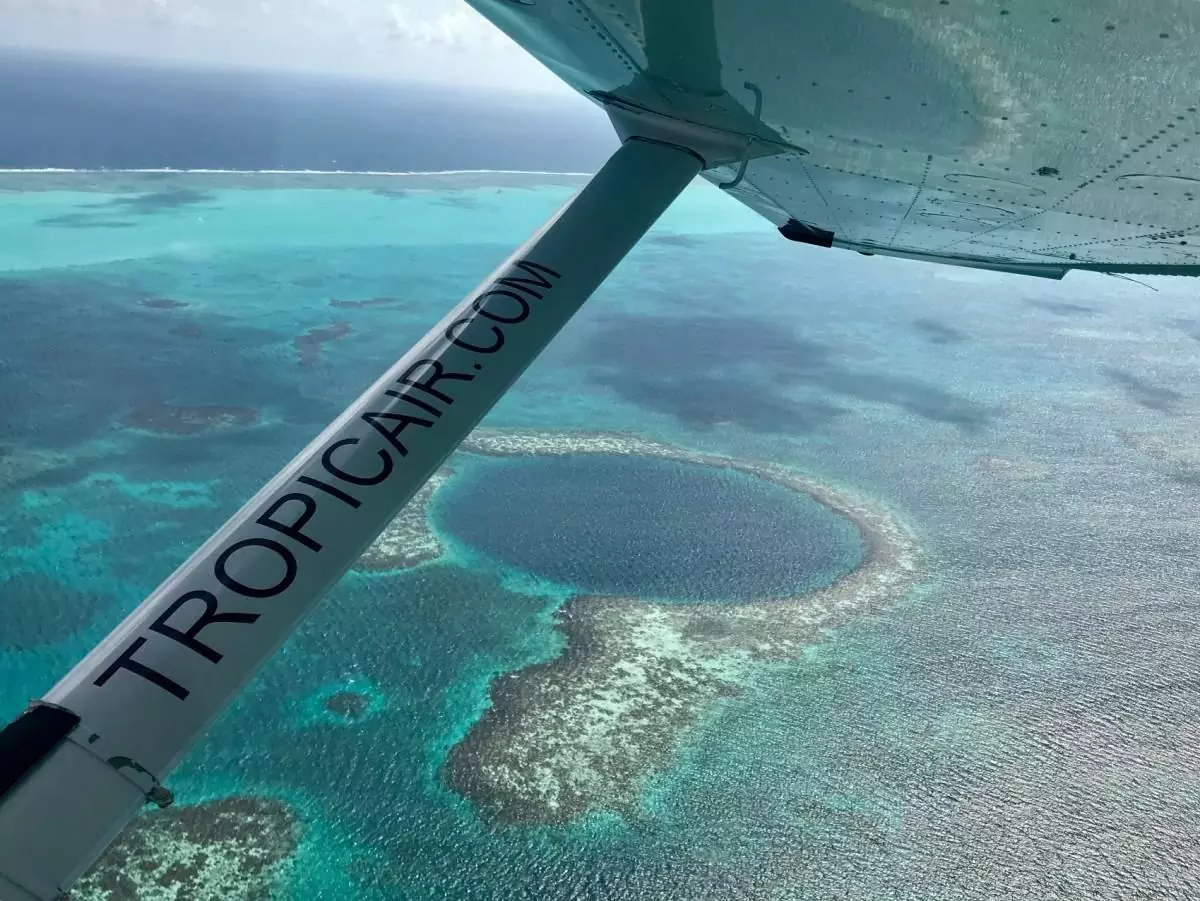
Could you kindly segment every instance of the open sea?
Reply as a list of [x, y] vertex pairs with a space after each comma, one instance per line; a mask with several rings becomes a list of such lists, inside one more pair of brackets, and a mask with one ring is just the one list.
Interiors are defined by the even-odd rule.
[[[621, 433], [706, 454], [785, 466], [885, 507], [919, 538], [927, 572], [917, 588], [823, 633], [794, 659], [747, 667], [737, 689], [670, 739], [669, 761], [647, 773], [636, 809], [598, 809], [563, 824], [506, 824], [447, 784], [446, 757], [485, 712], [493, 679], [565, 653], [553, 611], [577, 593], [652, 598], [671, 604], [730, 602], [806, 591], [857, 565], [864, 552], [852, 527], [815, 504], [746, 475], [629, 455], [492, 458], [460, 453], [427, 515], [448, 553], [411, 569], [349, 573], [168, 780], [182, 806], [236, 796], [279, 799], [302, 824], [295, 853], [267, 885], [276, 899], [507, 901], [511, 899], [821, 899], [1184, 899], [1200, 897], [1200, 291], [1194, 281], [1073, 274], [1058, 283], [796, 246], [711, 186], [696, 184], [679, 200], [483, 424], [489, 429]], [[582, 177], [506, 171], [589, 171], [607, 153], [602, 125], [581, 111], [577, 148], [537, 109], [486, 148], [455, 130], [491, 130], [466, 101], [426, 129], [422, 115], [352, 126], [406, 130], [401, 145], [331, 128], [265, 150], [242, 143], [215, 105], [189, 119], [213, 144], [169, 147], [113, 122], [84, 124], [59, 111], [40, 139], [5, 128], [0, 163], [14, 168], [484, 170], [402, 175], [73, 172], [0, 172], [0, 719], [7, 721], [55, 682], [254, 491], [579, 188]], [[44, 98], [68, 96], [80, 73], [59, 60], [38, 84]], [[369, 716], [333, 717], [323, 702], [342, 690], [370, 698]], [[235, 91], [248, 109], [264, 101], [207, 74], [188, 74], [186, 91]], [[281, 120], [311, 122], [313, 96], [277, 103]], [[82, 129], [108, 137], [87, 154], [68, 137]], [[0, 113], [16, 109], [11, 78], [0, 76]], [[393, 95], [397, 110], [430, 104]]]

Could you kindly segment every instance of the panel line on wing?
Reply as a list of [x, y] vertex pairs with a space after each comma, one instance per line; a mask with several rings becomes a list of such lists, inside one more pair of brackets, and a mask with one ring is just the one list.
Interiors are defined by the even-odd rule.
[[924, 190], [929, 174], [933, 160], [932, 154], [926, 156], [926, 162], [920, 183], [917, 187], [913, 197], [909, 205], [900, 221], [897, 225], [889, 241], [889, 246], [894, 246], [896, 239]]
[[1075, 248], [1115, 244], [1128, 241], [1141, 240], [1163, 240], [1175, 237], [1182, 237], [1200, 229], [1200, 223], [1178, 228], [1164, 229], [1149, 233], [1061, 245], [1048, 246], [1027, 251], [1033, 253], [1049, 253], [1053, 251], [1071, 250]]
[[817, 183], [807, 165], [801, 162], [800, 167], [808, 179], [814, 190], [834, 220], [835, 232], [842, 233], [845, 238], [846, 236], [839, 217], [835, 208], [830, 204], [828, 199]]
[[934, 252], [939, 252], [965, 242], [969, 243], [980, 237], [1008, 228], [1026, 223], [1044, 213], [1054, 211], [1080, 194], [1084, 189], [1109, 176], [1110, 173], [1133, 157], [1147, 150], [1168, 133], [1168, 129], [1175, 127], [1174, 123], [1166, 123], [1165, 127], [1160, 127], [1144, 141], [1119, 158], [1112, 161], [1093, 176], [1085, 179], [1052, 204], [1022, 218], [998, 224], [987, 230], [969, 238], [960, 238], [947, 244], [934, 248]]
[[641, 67], [625, 47], [616, 38], [608, 28], [582, 0], [567, 0], [567, 5], [574, 10], [587, 25], [608, 47], [622, 62], [632, 75], [639, 76], [646, 75]]
[[[813, 161], [807, 164], [827, 171], [859, 178], [899, 185], [909, 188], [917, 187], [913, 182], [902, 179], [828, 165]], [[952, 187], [938, 186], [935, 190], [940, 193], [950, 194], [982, 203], [995, 202], [994, 198], [981, 194], [956, 189]], [[1011, 205], [1029, 208], [1034, 205], [1015, 199], [1006, 201]], [[1035, 208], [1035, 212], [1041, 212], [1042, 208]]]

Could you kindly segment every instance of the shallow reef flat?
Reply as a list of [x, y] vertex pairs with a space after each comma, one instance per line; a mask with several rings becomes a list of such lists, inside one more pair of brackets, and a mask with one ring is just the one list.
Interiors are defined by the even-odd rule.
[[247, 796], [237, 796], [140, 815], [66, 896], [73, 901], [225, 901], [264, 901], [273, 895], [278, 883], [285, 875], [301, 839], [301, 821], [288, 805], [277, 799]]
[[262, 421], [260, 412], [254, 408], [224, 405], [179, 405], [162, 402], [155, 402], [141, 405], [127, 414], [120, 422], [124, 427], [162, 435], [191, 436], [257, 425]]
[[451, 469], [443, 467], [434, 474], [361, 556], [354, 568], [363, 571], [385, 571], [410, 568], [441, 556], [443, 548], [438, 536], [428, 527], [427, 506], [435, 492], [454, 474]]

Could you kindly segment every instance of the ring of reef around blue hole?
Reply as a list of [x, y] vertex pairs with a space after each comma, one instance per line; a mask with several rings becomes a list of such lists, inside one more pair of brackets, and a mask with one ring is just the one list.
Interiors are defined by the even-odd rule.
[[[440, 471], [361, 559], [359, 571], [393, 571], [438, 559], [445, 549], [439, 533], [472, 546], [503, 570], [528, 572], [574, 591], [554, 619], [565, 640], [558, 657], [497, 676], [482, 716], [448, 754], [440, 771], [444, 783], [473, 802], [483, 816], [504, 823], [560, 824], [591, 812], [634, 813], [648, 778], [667, 767], [680, 742], [715, 701], [732, 696], [759, 665], [799, 658], [824, 632], [891, 603], [917, 584], [922, 574], [920, 547], [912, 530], [882, 504], [784, 467], [704, 454], [626, 434], [479, 430], [464, 443], [459, 463], [477, 518], [456, 514], [452, 467]], [[681, 553], [678, 540], [659, 544], [645, 519], [622, 522], [603, 486], [606, 477], [663, 478], [663, 463], [684, 464], [665, 474], [683, 491], [698, 478], [697, 468], [745, 493], [747, 478], [766, 483], [748, 487], [754, 500], [767, 506], [753, 534], [768, 556], [708, 560], [734, 537], [720, 531], [752, 528], [743, 511], [728, 510], [732, 496], [717, 489], [720, 529], [706, 538], [696, 566], [703, 579], [681, 566], [649, 591], [630, 590], [653, 580], [666, 555]], [[579, 555], [520, 557], [522, 528], [498, 537], [469, 482], [480, 457], [524, 463], [553, 457], [563, 480], [591, 474], [597, 483], [571, 489], [604, 508], [595, 527], [571, 525], [576, 547], [597, 558], [579, 563]], [[598, 573], [596, 560], [612, 555], [602, 542], [605, 529], [642, 529], [614, 540], [650, 544], [650, 561]], [[502, 513], [530, 483], [530, 473], [511, 469], [504, 474], [511, 484], [487, 502]], [[617, 456], [648, 460], [641, 474], [612, 463]], [[648, 481], [629, 509], [654, 507]], [[784, 558], [789, 538], [801, 547], [780, 565], [762, 566], [767, 557]], [[452, 496], [435, 517], [431, 500], [444, 485]], [[777, 495], [779, 489], [799, 495], [790, 514]], [[573, 505], [556, 527], [567, 528], [567, 516], [586, 514]], [[597, 466], [578, 462], [585, 455], [606, 458]]]

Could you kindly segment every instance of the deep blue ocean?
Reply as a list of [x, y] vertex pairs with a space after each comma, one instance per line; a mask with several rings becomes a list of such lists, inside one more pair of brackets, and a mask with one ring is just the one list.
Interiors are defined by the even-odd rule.
[[261, 70], [217, 70], [165, 66], [157, 63], [0, 51], [0, 168], [159, 168], [423, 171], [469, 169], [588, 172], [596, 170], [617, 143], [604, 115], [590, 104], [537, 95], [498, 95], [494, 89], [471, 91], [318, 75], [284, 74]]
[[[736, 690], [663, 740], [673, 750], [645, 779], [635, 809], [598, 809], [562, 825], [508, 825], [447, 785], [446, 756], [483, 715], [493, 680], [566, 652], [553, 612], [576, 595], [615, 595], [689, 605], [812, 590], [855, 566], [864, 551], [852, 527], [815, 503], [743, 474], [640, 457], [489, 458], [460, 453], [428, 516], [448, 553], [411, 570], [349, 573], [167, 782], [184, 806], [235, 796], [281, 799], [304, 826], [295, 855], [238, 894], [195, 885], [179, 898], [380, 899], [744, 899], [750, 901], [861, 899], [1184, 899], [1200, 897], [1200, 685], [1196, 678], [1200, 617], [1200, 292], [1190, 280], [1131, 281], [1079, 273], [1057, 283], [797, 246], [707, 184], [685, 193], [486, 421], [489, 430], [618, 433], [701, 453], [784, 466], [887, 508], [919, 538], [928, 571], [918, 588], [825, 631], [791, 660], [745, 661]], [[271, 475], [574, 192], [582, 178], [550, 175], [243, 176], [79, 172], [0, 174], [0, 719], [9, 719], [47, 688]], [[355, 93], [344, 82], [304, 89], [194, 72], [144, 79], [116, 100], [132, 69], [7, 60], [0, 82], [0, 163], [17, 168], [589, 169], [605, 155], [609, 139], [581, 102], [579, 129], [544, 110], [443, 106], [428, 95]], [[369, 716], [332, 716], [325, 703], [340, 691], [367, 697]], [[157, 128], [158, 114], [186, 119], [178, 135]]]

